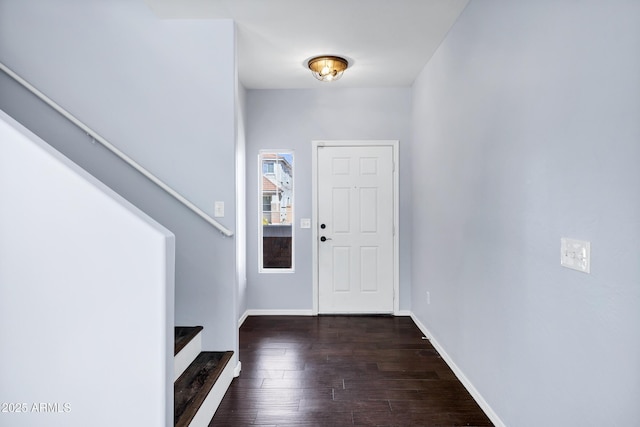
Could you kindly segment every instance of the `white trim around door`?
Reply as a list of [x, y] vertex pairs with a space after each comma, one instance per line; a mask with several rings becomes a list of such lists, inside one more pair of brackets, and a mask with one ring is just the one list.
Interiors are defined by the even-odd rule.
[[399, 305], [399, 167], [398, 163], [399, 159], [399, 140], [317, 140], [312, 142], [312, 262], [313, 284], [313, 315], [319, 314], [319, 278], [318, 245], [319, 240], [318, 225], [318, 193], [319, 189], [318, 184], [318, 147], [370, 147], [388, 146], [392, 147], [393, 155], [393, 225], [394, 229], [393, 238], [393, 299], [394, 315], [400, 314]]

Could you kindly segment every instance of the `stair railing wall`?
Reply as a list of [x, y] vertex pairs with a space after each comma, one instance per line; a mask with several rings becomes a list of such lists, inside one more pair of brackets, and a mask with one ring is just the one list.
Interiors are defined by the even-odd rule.
[[24, 87], [60, 114], [82, 130], [88, 135], [147, 178], [218, 230], [225, 236], [229, 237], [233, 236], [233, 232], [221, 224], [201, 209], [157, 177], [111, 143], [81, 121], [24, 79], [1, 62], [0, 63], [0, 69], [6, 74]]
[[69, 427], [107, 427], [123, 425], [174, 427], [174, 344], [176, 236], [4, 112], [0, 110], [0, 193], [2, 197], [0, 212], [0, 360], [0, 402], [17, 402], [13, 413], [0, 413], [0, 426], [63, 425]]

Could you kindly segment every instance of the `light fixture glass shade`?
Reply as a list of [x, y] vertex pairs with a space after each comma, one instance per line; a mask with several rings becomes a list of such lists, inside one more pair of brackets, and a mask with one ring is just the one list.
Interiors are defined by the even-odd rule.
[[347, 60], [343, 58], [334, 56], [322, 56], [309, 59], [308, 66], [315, 78], [321, 81], [334, 81], [339, 79], [348, 66]]

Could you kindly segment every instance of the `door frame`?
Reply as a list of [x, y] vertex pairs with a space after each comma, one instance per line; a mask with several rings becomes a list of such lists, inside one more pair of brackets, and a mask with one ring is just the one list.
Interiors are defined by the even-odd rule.
[[312, 264], [313, 286], [313, 315], [319, 315], [319, 274], [318, 251], [318, 169], [318, 147], [347, 147], [388, 146], [392, 147], [393, 157], [393, 181], [392, 185], [393, 197], [393, 275], [393, 309], [394, 315], [399, 315], [399, 199], [399, 140], [312, 140], [312, 147]]

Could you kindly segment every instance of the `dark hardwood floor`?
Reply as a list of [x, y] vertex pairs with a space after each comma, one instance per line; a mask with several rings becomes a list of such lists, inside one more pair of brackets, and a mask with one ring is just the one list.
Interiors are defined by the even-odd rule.
[[242, 371], [239, 379], [235, 377], [209, 426], [322, 426], [488, 426], [493, 425], [428, 341], [421, 339], [422, 334], [409, 317], [359, 316], [322, 316], [316, 317], [267, 316], [247, 318], [240, 330], [240, 356]]

